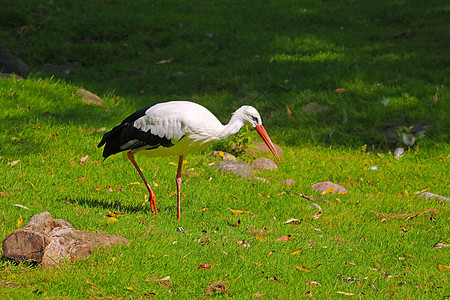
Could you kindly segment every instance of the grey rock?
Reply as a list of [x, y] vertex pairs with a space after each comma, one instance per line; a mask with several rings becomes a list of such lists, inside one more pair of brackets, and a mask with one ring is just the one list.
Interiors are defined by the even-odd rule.
[[322, 182], [314, 184], [312, 187], [315, 190], [322, 193], [323, 192], [331, 188], [335, 188], [334, 190], [329, 193], [340, 193], [344, 194], [348, 192], [345, 188], [338, 184], [328, 181], [324, 182]]
[[30, 67], [20, 59], [13, 55], [8, 49], [1, 45], [0, 46], [0, 71], [7, 73], [13, 73], [17, 74], [21, 76], [26, 76], [29, 72], [30, 74]]
[[276, 164], [271, 160], [267, 158], [260, 158], [255, 160], [251, 163], [251, 167], [254, 169], [271, 170], [275, 170], [278, 168]]
[[400, 148], [396, 148], [394, 151], [394, 156], [398, 159], [399, 159], [403, 156], [404, 152], [404, 148], [402, 147], [398, 147]]
[[76, 97], [77, 96], [81, 97], [81, 101], [87, 104], [94, 105], [103, 105], [105, 104], [103, 100], [101, 98], [94, 94], [88, 91], [83, 89], [79, 89], [76, 93]]
[[253, 172], [249, 165], [243, 162], [229, 161], [223, 161], [212, 165], [212, 167], [218, 169], [223, 172], [230, 172], [244, 178], [246, 178], [250, 177], [253, 173]]
[[236, 161], [236, 157], [233, 155], [229, 153], [221, 151], [213, 151], [213, 155], [218, 157], [224, 160], [225, 161]]
[[289, 186], [295, 184], [295, 180], [291, 179], [286, 179], [278, 183], [280, 184]]
[[437, 198], [442, 202], [444, 201], [449, 202], [450, 202], [450, 198], [448, 198], [435, 194], [428, 192], [424, 192], [419, 195], [419, 198], [425, 197], [428, 201], [428, 199]]
[[[248, 154], [272, 154], [270, 150], [264, 142], [253, 142], [252, 145], [253, 147], [245, 149], [245, 152]], [[281, 147], [275, 144], [274, 145], [274, 146], [279, 156], [281, 157], [285, 154], [284, 153]]]

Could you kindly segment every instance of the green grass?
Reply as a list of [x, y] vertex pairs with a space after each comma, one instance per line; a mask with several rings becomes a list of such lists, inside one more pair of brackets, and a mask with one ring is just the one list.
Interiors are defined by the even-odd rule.
[[[416, 193], [425, 190], [448, 197], [448, 177], [450, 128], [448, 79], [449, 33], [446, 16], [450, 7], [443, 1], [421, 2], [287, 1], [245, 3], [237, 1], [143, 1], [16, 1], [2, 12], [0, 36], [1, 43], [33, 67], [33, 74], [24, 80], [0, 79], [0, 165], [1, 239], [16, 229], [20, 214], [26, 223], [36, 212], [49, 211], [54, 218], [63, 218], [80, 230], [121, 235], [130, 239], [130, 245], [97, 251], [87, 260], [68, 263], [50, 270], [28, 263], [16, 263], [0, 257], [0, 296], [15, 299], [67, 298], [141, 298], [155, 293], [157, 298], [204, 298], [208, 285], [218, 280], [227, 286], [226, 296], [236, 298], [291, 299], [303, 296], [347, 298], [338, 291], [377, 299], [391, 295], [406, 299], [450, 297], [449, 271], [440, 271], [438, 265], [450, 266], [449, 248], [432, 248], [438, 242], [450, 244], [449, 204], [417, 197]], [[139, 107], [170, 99], [192, 100], [207, 106], [225, 123], [237, 106], [250, 103], [259, 109], [272, 140], [283, 147], [285, 155], [277, 161], [279, 170], [257, 174], [270, 180], [269, 184], [227, 176], [211, 168], [213, 147], [187, 157], [182, 192], [182, 220], [177, 222], [175, 190], [176, 158], [137, 159], [150, 182], [154, 182], [160, 214], [152, 214], [149, 205], [143, 205], [146, 191], [133, 167], [119, 155], [103, 160], [96, 146], [103, 133]], [[385, 136], [386, 129], [412, 125], [426, 128], [426, 135], [398, 161], [391, 153], [400, 143]], [[344, 195], [320, 195], [311, 189], [311, 184], [328, 180], [344, 185], [350, 191]], [[104, 107], [88, 106], [73, 95], [82, 86], [100, 95], [106, 103]], [[42, 70], [43, 63], [61, 64], [73, 60], [83, 65], [68, 75]], [[329, 114], [305, 116], [301, 108], [310, 101], [331, 107]], [[105, 222], [106, 209], [128, 213], [113, 224]], [[298, 193], [330, 201], [319, 202], [322, 212]], [[277, 183], [289, 177], [297, 182], [289, 188]], [[283, 223], [292, 217], [303, 221], [298, 225]], [[211, 264], [212, 270], [196, 269], [199, 264]], [[170, 76], [179, 70], [186, 74], [179, 79]], [[276, 241], [280, 236], [292, 235], [288, 242]], [[241, 215], [233, 214], [230, 209], [250, 211]], [[79, 160], [87, 154], [89, 159], [81, 165]], [[245, 154], [240, 158], [249, 162], [253, 158]], [[302, 265], [309, 268], [309, 272], [295, 268]], [[229, 148], [227, 141], [215, 147]], [[154, 280], [170, 276], [166, 283]], [[286, 112], [286, 105], [292, 112], [291, 119]], [[13, 205], [20, 204], [30, 208], [26, 210]], [[240, 226], [230, 226], [241, 218]], [[156, 63], [171, 58], [171, 63]], [[205, 32], [215, 32], [211, 39]], [[302, 248], [298, 255], [290, 252]], [[181, 226], [186, 234], [176, 229]]]

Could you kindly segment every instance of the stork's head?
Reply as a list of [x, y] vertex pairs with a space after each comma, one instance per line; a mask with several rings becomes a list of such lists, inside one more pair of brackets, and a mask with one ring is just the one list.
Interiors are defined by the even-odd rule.
[[259, 113], [254, 107], [250, 106], [242, 106], [239, 110], [242, 115], [242, 118], [245, 124], [248, 125], [252, 126], [254, 129], [257, 125], [258, 126], [262, 125], [262, 121], [261, 117]]
[[257, 131], [273, 154], [278, 157], [278, 154], [269, 136], [263, 126], [261, 117], [258, 111], [254, 107], [250, 106], [243, 106], [234, 113], [240, 115], [245, 124], [252, 126]]

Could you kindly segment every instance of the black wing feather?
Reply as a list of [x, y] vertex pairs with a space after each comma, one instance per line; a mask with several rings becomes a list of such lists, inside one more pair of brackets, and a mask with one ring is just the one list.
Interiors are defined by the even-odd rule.
[[[146, 112], [151, 106], [140, 109], [121, 122], [121, 124], [115, 127], [110, 131], [106, 132], [97, 147], [101, 147], [105, 145], [103, 156], [105, 159], [111, 155], [124, 151], [136, 149], [143, 150], [148, 150], [158, 148], [159, 146], [168, 147], [174, 146], [170, 139], [151, 134], [150, 132], [146, 132], [134, 127], [134, 121], [144, 116]], [[136, 141], [133, 143], [130, 141]], [[125, 148], [124, 145], [128, 145]]]

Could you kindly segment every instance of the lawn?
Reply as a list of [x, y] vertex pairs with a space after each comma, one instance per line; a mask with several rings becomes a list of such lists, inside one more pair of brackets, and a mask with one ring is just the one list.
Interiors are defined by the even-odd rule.
[[[374, 1], [370, 3], [351, 1], [255, 1], [250, 4], [240, 1], [33, 1], [18, 0], [2, 9], [0, 21], [0, 43], [31, 66], [33, 73], [23, 79], [0, 79], [0, 173], [1, 240], [43, 210], [83, 231], [121, 235], [131, 240], [129, 244], [96, 251], [86, 260], [70, 261], [48, 270], [31, 262], [16, 263], [0, 255], [0, 297], [19, 299], [88, 299], [190, 298], [228, 297], [269, 299], [366, 297], [370, 299], [390, 296], [405, 299], [445, 299], [449, 297], [450, 247], [433, 247], [438, 243], [450, 245], [450, 202], [417, 197], [425, 191], [450, 198], [448, 173], [450, 146], [449, 64], [450, 32], [447, 20], [450, 7], [445, 1]], [[136, 158], [157, 195], [159, 214], [152, 214], [145, 189], [132, 165], [117, 155], [104, 160], [97, 145], [104, 133], [138, 108], [167, 100], [190, 100], [206, 106], [225, 124], [235, 109], [247, 103], [258, 108], [271, 139], [285, 150], [281, 158], [260, 154], [275, 161], [279, 169], [256, 174], [270, 181], [247, 180], [217, 171], [209, 165], [221, 160], [210, 153], [214, 150], [233, 151], [232, 144], [246, 145], [248, 140], [259, 140], [257, 134], [250, 130], [186, 158], [183, 171], [182, 219], [177, 221], [175, 188], [176, 158]], [[332, 181], [347, 188], [347, 194], [318, 193], [310, 187], [316, 182]], [[84, 104], [75, 94], [80, 87], [97, 94], [106, 102], [101, 106]], [[402, 143], [402, 134], [413, 134], [417, 140], [410, 149]], [[239, 161], [251, 162], [256, 156], [237, 152]], [[318, 104], [325, 112], [307, 112], [308, 103]], [[110, 221], [107, 210], [126, 214]], [[400, 146], [406, 150], [400, 159], [392, 154]], [[328, 201], [315, 203], [304, 198], [300, 194]], [[288, 186], [279, 182], [292, 178], [296, 183]], [[295, 217], [297, 223], [285, 223]]]

